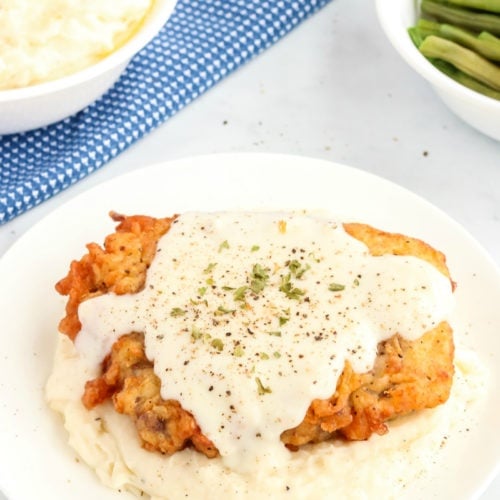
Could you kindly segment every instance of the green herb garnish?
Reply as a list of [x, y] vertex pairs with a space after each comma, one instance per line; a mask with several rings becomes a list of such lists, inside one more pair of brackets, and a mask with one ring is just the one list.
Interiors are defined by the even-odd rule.
[[331, 283], [328, 288], [329, 291], [334, 291], [332, 292], [341, 291], [345, 289], [345, 286], [341, 284], [335, 283]]
[[280, 331], [267, 331], [269, 332], [265, 332], [269, 335], [274, 336], [281, 337], [281, 335], [282, 335]]
[[272, 392], [270, 388], [263, 385], [259, 377], [256, 377], [255, 380], [257, 384], [257, 388], [258, 392], [259, 395], [263, 395], [267, 393], [271, 393]]
[[193, 305], [198, 305], [205, 304], [203, 305], [208, 306], [208, 302], [205, 298], [205, 300], [198, 300], [190, 299], [190, 303]]
[[245, 295], [248, 288], [248, 286], [241, 286], [234, 291], [233, 296], [234, 300], [237, 301], [244, 301], [245, 299]]
[[186, 314], [186, 311], [178, 307], [173, 307], [170, 313], [171, 318], [172, 317], [178, 317], [182, 316]]
[[208, 265], [203, 271], [204, 274], [208, 274], [209, 273], [216, 267], [217, 263], [209, 263]]
[[230, 248], [227, 239], [220, 244], [218, 251], [219, 253], [224, 249], [228, 249]]
[[203, 334], [204, 333], [195, 326], [193, 326], [192, 329], [191, 333], [191, 337], [195, 340], [198, 340], [202, 338]]
[[244, 351], [243, 347], [240, 346], [242, 345], [237, 345], [239, 346], [236, 346], [233, 352], [233, 355], [237, 357], [242, 357], [244, 353]]
[[279, 319], [279, 325], [282, 326], [288, 322], [290, 318], [288, 317], [280, 316]]
[[253, 245], [251, 248], [251, 252], [254, 252], [259, 250], [260, 248], [261, 247], [257, 245]]
[[317, 258], [314, 253], [315, 252], [309, 252], [308, 257], [311, 257], [313, 261], [314, 260], [317, 263], [321, 262], [321, 258]]
[[289, 262], [288, 266], [291, 272], [292, 276], [293, 276], [298, 279], [301, 279], [306, 271], [310, 269], [310, 267], [307, 263], [305, 266], [301, 264], [298, 260], [293, 260]]
[[290, 299], [296, 300], [300, 300], [301, 296], [305, 295], [305, 291], [299, 288], [293, 286], [291, 282], [291, 272], [286, 275], [281, 277], [281, 283], [279, 289], [282, 292]]
[[235, 311], [234, 309], [228, 309], [222, 306], [219, 306], [215, 312], [214, 313], [214, 314], [219, 316], [222, 315], [229, 314]]
[[250, 287], [253, 293], [257, 294], [261, 292], [265, 287], [269, 278], [268, 270], [264, 268], [259, 264], [254, 264], [252, 271]]
[[222, 340], [218, 338], [216, 338], [211, 341], [211, 346], [218, 350], [219, 352], [223, 350], [224, 345]]

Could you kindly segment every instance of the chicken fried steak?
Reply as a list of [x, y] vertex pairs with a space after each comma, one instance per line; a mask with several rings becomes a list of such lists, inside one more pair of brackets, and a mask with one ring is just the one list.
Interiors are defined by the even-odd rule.
[[[377, 356], [373, 369], [365, 373], [356, 373], [347, 361], [337, 384], [335, 393], [328, 399], [316, 399], [312, 401], [303, 420], [297, 427], [284, 431], [281, 435], [282, 443], [292, 450], [309, 443], [315, 443], [338, 437], [349, 440], [366, 440], [374, 433], [383, 434], [387, 431], [386, 422], [414, 411], [437, 406], [448, 399], [454, 372], [453, 360], [454, 348], [452, 331], [448, 323], [442, 322], [416, 340], [410, 341], [397, 334], [379, 343]], [[201, 431], [192, 414], [182, 408], [178, 401], [161, 399], [160, 381], [153, 371], [153, 364], [146, 358], [143, 335], [139, 332], [132, 332], [119, 338], [103, 362], [101, 376], [86, 383], [82, 401], [88, 410], [111, 398], [116, 411], [130, 416], [135, 424], [143, 446], [148, 450], [169, 454], [190, 446], [209, 457], [218, 456], [218, 449]], [[147, 270], [154, 257], [159, 238], [168, 231], [175, 217], [160, 219], [143, 216], [126, 217], [112, 213], [112, 219], [119, 223], [115, 232], [107, 237], [102, 248], [94, 243], [88, 245], [88, 253], [79, 261], [72, 262], [68, 275], [56, 285], [57, 292], [69, 296], [65, 317], [59, 325], [60, 331], [74, 340], [81, 327], [78, 315], [78, 305], [87, 299], [111, 292], [118, 295], [139, 292], [144, 286]], [[428, 262], [450, 279], [444, 256], [420, 240], [397, 234], [384, 232], [363, 224], [343, 224], [345, 232], [366, 245], [370, 253], [375, 256], [387, 254], [413, 256]]]

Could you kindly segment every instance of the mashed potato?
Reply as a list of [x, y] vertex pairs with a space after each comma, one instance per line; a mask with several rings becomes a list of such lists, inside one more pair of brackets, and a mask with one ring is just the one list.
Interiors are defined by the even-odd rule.
[[118, 2], [111, 0], [5, 0], [0, 3], [0, 90], [11, 89], [28, 86], [56, 79], [74, 73], [99, 61], [118, 48], [138, 29], [152, 5], [153, 0], [122, 0]]
[[190, 448], [169, 457], [146, 451], [141, 446], [133, 423], [125, 416], [115, 412], [109, 402], [90, 411], [85, 409], [80, 400], [81, 388], [90, 375], [78, 355], [71, 340], [60, 334], [53, 373], [47, 385], [47, 397], [52, 408], [62, 414], [71, 446], [86, 463], [95, 470], [103, 484], [116, 490], [126, 490], [144, 498], [144, 494], [156, 499], [204, 498], [208, 490], [212, 497], [247, 499], [256, 498], [290, 499], [323, 497], [326, 491], [334, 493], [335, 497], [347, 500], [374, 498], [383, 490], [385, 499], [401, 498], [402, 493], [407, 498], [408, 490], [416, 479], [431, 477], [432, 473], [441, 470], [447, 451], [445, 444], [453, 437], [457, 438], [469, 426], [475, 410], [474, 402], [481, 398], [485, 384], [485, 375], [478, 360], [470, 351], [458, 349], [456, 355], [456, 371], [451, 396], [445, 405], [400, 419], [390, 425], [390, 432], [383, 436], [372, 436], [369, 441], [323, 443], [304, 448], [293, 454], [286, 467], [273, 471], [263, 468], [253, 475], [241, 475], [225, 467], [220, 458], [209, 459]]

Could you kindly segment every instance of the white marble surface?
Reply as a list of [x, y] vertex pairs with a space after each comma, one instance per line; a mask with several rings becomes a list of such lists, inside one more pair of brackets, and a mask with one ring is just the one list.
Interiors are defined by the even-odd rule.
[[[72, 197], [107, 179], [151, 163], [192, 155], [228, 151], [288, 153], [327, 159], [363, 169], [393, 181], [420, 195], [446, 212], [469, 231], [498, 264], [500, 260], [500, 143], [481, 135], [450, 113], [424, 81], [409, 69], [392, 48], [379, 27], [373, 3], [367, 0], [335, 0], [277, 44], [198, 99], [161, 127], [99, 171], [42, 205], [0, 227], [0, 255], [41, 218]], [[500, 478], [497, 478], [480, 498], [486, 500], [500, 499]]]

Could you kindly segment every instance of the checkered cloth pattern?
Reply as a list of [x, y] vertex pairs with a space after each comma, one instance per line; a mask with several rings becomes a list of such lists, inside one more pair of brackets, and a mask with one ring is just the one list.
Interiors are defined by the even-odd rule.
[[174, 12], [159, 34], [133, 59], [120, 79], [103, 97], [77, 114], [55, 124], [29, 132], [0, 136], [0, 225], [8, 221], [49, 198], [100, 168], [146, 134], [153, 130], [226, 76], [280, 39], [313, 13], [329, 2], [329, 0], [179, 0]]

